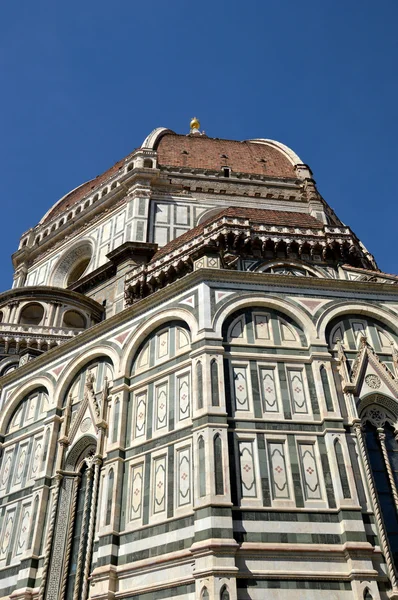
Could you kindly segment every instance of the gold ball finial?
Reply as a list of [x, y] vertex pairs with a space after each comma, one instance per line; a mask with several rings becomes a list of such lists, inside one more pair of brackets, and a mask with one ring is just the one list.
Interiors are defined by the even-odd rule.
[[200, 124], [199, 120], [195, 117], [191, 119], [190, 126], [191, 132], [198, 131], [199, 131], [200, 125]]

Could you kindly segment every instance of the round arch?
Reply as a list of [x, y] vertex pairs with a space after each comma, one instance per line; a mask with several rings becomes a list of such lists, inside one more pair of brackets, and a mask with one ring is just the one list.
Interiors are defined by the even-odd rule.
[[78, 268], [81, 263], [85, 265], [83, 272], [75, 280], [79, 279], [86, 271], [89, 266], [94, 253], [94, 244], [92, 240], [88, 238], [77, 242], [61, 254], [61, 255], [53, 270], [50, 285], [62, 288], [68, 287], [68, 278], [73, 273], [78, 274]]
[[97, 448], [97, 441], [92, 435], [86, 435], [79, 439], [69, 450], [65, 458], [65, 467], [64, 467], [66, 471], [78, 471], [80, 467], [82, 461], [87, 455], [91, 453], [95, 453]]
[[50, 398], [54, 396], [54, 382], [48, 377], [44, 376], [40, 376], [24, 383], [11, 393], [9, 397], [6, 401], [6, 403], [1, 412], [0, 421], [0, 434], [4, 435], [9, 421], [17, 408], [19, 403], [30, 393], [39, 388], [44, 388]]
[[385, 394], [371, 392], [361, 397], [357, 407], [357, 411], [359, 418], [362, 418], [368, 408], [372, 406], [379, 407], [388, 415], [397, 423], [398, 421], [398, 402], [392, 397]]
[[74, 377], [78, 374], [81, 369], [96, 358], [105, 357], [109, 358], [111, 362], [115, 377], [116, 368], [114, 366], [118, 364], [119, 358], [115, 350], [106, 346], [99, 346], [90, 349], [85, 352], [83, 357], [80, 355], [74, 359], [65, 367], [63, 372], [55, 387], [57, 402], [57, 406], [61, 408], [62, 404], [63, 398]]
[[249, 295], [239, 299], [232, 299], [217, 311], [213, 320], [213, 328], [217, 337], [222, 338], [222, 326], [226, 318], [236, 311], [248, 307], [252, 308], [255, 306], [274, 309], [289, 316], [293, 321], [298, 323], [302, 328], [307, 338], [309, 344], [318, 342], [314, 323], [298, 306], [291, 304], [285, 300], [283, 301], [278, 298], [272, 297], [253, 296]]
[[[353, 303], [349, 301], [345, 301], [338, 304], [333, 303], [329, 307], [325, 309], [321, 316], [320, 316], [316, 325], [319, 339], [327, 343], [326, 336], [326, 329], [328, 324], [337, 317], [347, 315], [349, 314], [367, 316], [377, 319], [389, 327], [398, 335], [398, 315], [394, 314], [391, 312], [369, 304], [358, 302]], [[395, 317], [396, 322], [392, 321], [392, 317]]]
[[181, 308], [175, 308], [171, 309], [167, 309], [158, 313], [151, 318], [149, 322], [147, 321], [142, 324], [127, 338], [123, 355], [120, 364], [119, 376], [130, 377], [130, 365], [134, 355], [139, 346], [150, 333], [159, 326], [172, 320], [180, 320], [186, 323], [190, 329], [192, 342], [196, 340], [198, 329], [198, 324], [194, 316], [188, 310]]
[[146, 137], [141, 146], [141, 148], [146, 148], [156, 150], [158, 144], [160, 140], [166, 133], [175, 134], [175, 132], [167, 128], [163, 127], [156, 128]]

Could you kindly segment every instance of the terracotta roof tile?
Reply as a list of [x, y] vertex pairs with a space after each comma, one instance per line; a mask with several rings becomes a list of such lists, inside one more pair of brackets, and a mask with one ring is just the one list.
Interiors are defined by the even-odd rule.
[[265, 144], [246, 141], [233, 141], [197, 135], [182, 135], [169, 133], [161, 138], [157, 148], [159, 164], [165, 166], [176, 166], [220, 171], [223, 166], [228, 166], [235, 172], [263, 175], [267, 175], [272, 177], [297, 178], [294, 166], [284, 154], [276, 148]]
[[182, 246], [202, 234], [205, 228], [212, 223], [220, 220], [225, 217], [247, 219], [254, 225], [273, 225], [283, 227], [307, 227], [313, 229], [321, 229], [325, 226], [315, 218], [307, 214], [303, 213], [262, 209], [258, 209], [234, 207], [220, 209], [217, 214], [213, 215], [208, 219], [196, 227], [176, 238], [158, 250], [151, 260], [150, 264], [156, 261], [160, 258]]

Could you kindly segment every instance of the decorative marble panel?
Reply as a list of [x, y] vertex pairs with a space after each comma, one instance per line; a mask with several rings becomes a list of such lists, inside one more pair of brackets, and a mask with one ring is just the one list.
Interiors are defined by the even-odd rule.
[[249, 390], [247, 378], [248, 378], [248, 370], [246, 366], [236, 366], [232, 366], [233, 375], [235, 398], [235, 404], [236, 410], [243, 411], [250, 411], [249, 398]]
[[299, 443], [299, 451], [305, 496], [307, 500], [318, 500], [322, 499], [320, 484], [317, 465], [316, 463], [315, 448], [314, 444]]
[[288, 369], [288, 375], [291, 399], [292, 409], [295, 414], [308, 414], [308, 407], [303, 376], [303, 371], [300, 369]]
[[160, 332], [157, 336], [156, 344], [157, 348], [157, 358], [164, 358], [168, 356], [169, 352], [169, 332], [167, 329], [166, 331]]
[[133, 520], [140, 519], [142, 515], [143, 488], [144, 472], [144, 464], [142, 463], [132, 467], [131, 478], [131, 508], [130, 519]]
[[12, 460], [13, 455], [16, 449], [17, 448], [13, 447], [8, 449], [5, 453], [3, 457], [3, 467], [1, 472], [0, 481], [0, 491], [5, 490], [7, 486], [9, 479], [11, 470]]
[[240, 468], [241, 476], [241, 490], [243, 498], [257, 498], [257, 490], [255, 470], [254, 447], [253, 441], [240, 441], [239, 444]]
[[229, 338], [230, 340], [243, 339], [244, 335], [244, 330], [245, 324], [244, 317], [242, 316], [231, 326]]
[[10, 549], [10, 546], [14, 524], [16, 511], [15, 507], [6, 512], [3, 522], [3, 526], [0, 543], [0, 561], [6, 559], [8, 553]]
[[18, 486], [22, 484], [23, 477], [26, 463], [28, 456], [28, 443], [24, 443], [26, 444], [20, 445], [19, 450], [18, 457], [15, 469], [14, 479], [13, 482], [13, 486]]
[[166, 467], [167, 466], [166, 455], [153, 459], [153, 514], [158, 514], [166, 511]]
[[286, 465], [285, 448], [285, 444], [282, 442], [276, 442], [270, 441], [268, 444], [268, 449], [273, 498], [277, 500], [282, 499], [289, 499], [290, 495]]
[[176, 332], [177, 349], [180, 350], [189, 348], [190, 342], [188, 333], [183, 329], [179, 327], [177, 327]]
[[351, 321], [352, 331], [353, 329], [354, 336], [356, 343], [357, 346], [359, 346], [361, 338], [366, 336], [366, 322], [360, 321]]
[[147, 343], [141, 351], [141, 352], [139, 356], [137, 366], [138, 364], [138, 368], [142, 368], [149, 365], [149, 343]]
[[139, 393], [135, 396], [136, 411], [135, 409], [135, 438], [143, 437], [145, 435], [146, 423], [147, 397], [147, 393], [148, 392], [144, 391]]
[[260, 370], [260, 378], [264, 412], [271, 413], [279, 413], [279, 402], [276, 381], [275, 379], [277, 374], [275, 368], [261, 367]]
[[38, 395], [37, 395], [30, 397], [28, 401], [27, 411], [25, 417], [25, 421], [24, 425], [33, 422], [35, 418], [35, 416], [38, 400]]
[[190, 377], [189, 373], [186, 373], [177, 377], [177, 382], [176, 389], [178, 401], [178, 420], [181, 421], [190, 418]]
[[191, 504], [191, 447], [187, 446], [176, 451], [177, 479], [177, 507], [180, 508]]
[[254, 327], [255, 335], [256, 339], [261, 340], [270, 340], [270, 333], [268, 316], [264, 314], [260, 314], [254, 315]]
[[168, 382], [164, 382], [159, 385], [155, 386], [155, 430], [159, 430], [163, 429], [167, 427], [168, 405]]
[[41, 469], [41, 461], [43, 449], [43, 437], [37, 437], [34, 441], [30, 468], [29, 479], [33, 479], [37, 476]]
[[296, 344], [299, 340], [296, 333], [293, 328], [281, 319], [279, 319], [280, 326], [281, 332], [281, 337], [283, 341], [290, 342], [296, 342]]
[[26, 550], [30, 525], [31, 507], [31, 503], [22, 506], [20, 521], [20, 526], [17, 541], [15, 552], [16, 555], [20, 555]]

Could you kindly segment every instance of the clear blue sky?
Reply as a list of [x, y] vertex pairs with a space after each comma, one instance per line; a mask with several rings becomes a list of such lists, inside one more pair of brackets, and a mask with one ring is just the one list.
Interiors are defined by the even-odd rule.
[[198, 116], [207, 135], [235, 139], [269, 137], [290, 145], [311, 167], [321, 193], [345, 223], [351, 226], [387, 272], [398, 272], [395, 240], [397, 231], [398, 97], [398, 0], [317, 0], [207, 1], [193, 3], [181, 0], [140, 2], [130, 0], [2, 1], [0, 8], [0, 140], [2, 235], [0, 291], [11, 287], [11, 253], [16, 250], [20, 234], [36, 224], [51, 205], [72, 188], [104, 171], [142, 142], [146, 135], [156, 126], [166, 126], [180, 133], [187, 132], [191, 116]]

